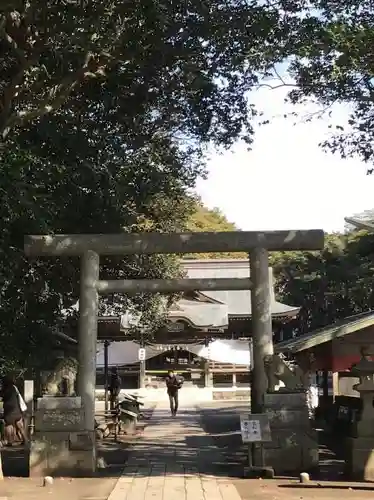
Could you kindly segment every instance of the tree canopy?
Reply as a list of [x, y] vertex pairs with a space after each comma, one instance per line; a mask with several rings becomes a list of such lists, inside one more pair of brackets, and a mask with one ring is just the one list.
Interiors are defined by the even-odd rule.
[[[124, 231], [172, 231], [185, 229], [192, 207], [186, 192], [193, 187], [197, 176], [204, 174], [204, 154], [207, 144], [226, 148], [239, 138], [251, 143], [254, 111], [247, 103], [246, 94], [256, 83], [258, 72], [267, 65], [267, 56], [257, 57], [263, 42], [275, 40], [274, 22], [263, 9], [241, 1], [223, 3], [217, 0], [205, 2], [123, 2], [119, 0], [73, 0], [57, 2], [53, 0], [5, 0], [0, 4], [0, 177], [2, 190], [0, 256], [0, 348], [2, 363], [28, 365], [41, 361], [43, 349], [49, 352], [48, 329], [65, 321], [78, 297], [79, 262], [74, 259], [25, 259], [23, 255], [23, 234], [28, 233], [106, 233]], [[174, 258], [165, 256], [102, 259], [103, 275], [109, 277], [169, 277], [179, 272]], [[123, 296], [121, 307], [134, 307], [151, 313], [157, 310], [158, 297], [141, 296], [131, 300]], [[109, 304], [102, 302], [101, 307], [108, 310]]]
[[348, 122], [338, 122], [331, 125], [332, 135], [322, 144], [327, 149], [338, 153], [343, 157], [356, 156], [369, 164], [373, 162], [374, 149], [373, 132], [374, 89], [373, 85], [374, 63], [373, 53], [374, 29], [374, 3], [348, 0], [312, 0], [306, 3], [302, 0], [288, 1], [281, 0], [274, 2], [264, 2], [269, 16], [276, 10], [281, 13], [281, 20], [277, 20], [278, 28], [285, 27], [284, 34], [279, 41], [279, 51], [283, 52], [284, 60], [288, 62], [288, 69], [283, 75], [273, 69], [270, 73], [278, 80], [275, 86], [284, 86], [289, 88], [288, 99], [294, 103], [316, 102], [321, 105], [319, 112], [313, 114], [310, 118], [317, 118], [332, 113], [334, 104], [345, 104], [349, 115]]
[[274, 272], [276, 279], [276, 291], [280, 300], [302, 306], [299, 315], [285, 327], [286, 335], [299, 335], [333, 323], [348, 316], [374, 309], [373, 277], [374, 273], [374, 235], [361, 231], [353, 231], [345, 234], [333, 234], [328, 236], [324, 251], [310, 253], [300, 252], [294, 252], [279, 254], [273, 264]]
[[[240, 230], [234, 223], [230, 222], [220, 209], [216, 208], [210, 209], [205, 206], [200, 199], [196, 199], [194, 206], [194, 210], [189, 219], [187, 225], [187, 230], [195, 232], [209, 232], [207, 231], [215, 232], [238, 231]], [[198, 259], [230, 259], [247, 258], [247, 254], [244, 252], [231, 253], [233, 252], [212, 252], [210, 253], [185, 255], [187, 258]]]
[[[63, 109], [70, 109], [78, 94], [89, 90], [98, 96], [98, 109], [119, 107], [123, 124], [133, 127], [137, 119], [150, 125], [157, 124], [160, 129], [188, 135], [190, 139], [209, 140], [222, 145], [229, 145], [240, 136], [249, 141], [252, 132], [251, 113], [246, 100], [246, 92], [251, 89], [257, 80], [257, 72], [266, 66], [266, 55], [258, 53], [263, 44], [275, 43], [274, 21], [280, 18], [251, 2], [210, 0], [202, 2], [188, 1], [126, 3], [119, 0], [70, 0], [62, 3], [51, 0], [8, 0], [0, 6], [2, 40], [1, 57], [3, 70], [2, 95], [2, 108], [0, 130], [4, 138], [14, 129]], [[86, 106], [80, 95], [79, 110]]]
[[[184, 230], [188, 224], [203, 225], [195, 213], [193, 224], [189, 218], [194, 209], [188, 193], [205, 169], [206, 146], [229, 147], [237, 140], [252, 141], [255, 110], [247, 101], [248, 92], [256, 88], [265, 76], [273, 74], [276, 64], [288, 59], [292, 78], [290, 99], [294, 102], [313, 97], [328, 108], [333, 102], [349, 102], [352, 108], [349, 137], [338, 137], [328, 144], [345, 155], [358, 153], [366, 162], [371, 160], [372, 71], [371, 47], [373, 23], [373, 6], [331, 0], [262, 2], [242, 0], [223, 0], [150, 2], [109, 0], [2, 0], [0, 7], [0, 186], [2, 190], [0, 252], [0, 350], [2, 358], [26, 365], [41, 357], [41, 346], [48, 348], [46, 329], [63, 321], [78, 297], [78, 262], [73, 259], [25, 259], [23, 255], [23, 233], [56, 233]], [[172, 277], [179, 272], [174, 258], [161, 256], [103, 259], [103, 275], [110, 277]], [[124, 296], [122, 307], [137, 307], [151, 312], [157, 310], [158, 297], [140, 296], [131, 301]], [[217, 215], [206, 217], [206, 225], [227, 224]]]

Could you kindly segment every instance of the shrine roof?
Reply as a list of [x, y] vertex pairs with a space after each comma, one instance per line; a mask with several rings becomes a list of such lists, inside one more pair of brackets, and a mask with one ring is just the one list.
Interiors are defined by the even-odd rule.
[[[249, 261], [246, 259], [184, 259], [181, 263], [184, 270], [188, 278], [246, 278], [250, 277]], [[202, 295], [212, 300], [212, 303], [224, 305], [229, 318], [251, 317], [251, 290], [241, 290], [239, 291], [201, 291]], [[286, 305], [275, 300], [273, 285], [273, 279], [272, 270], [270, 267], [270, 276], [272, 295], [272, 316], [295, 316], [299, 311], [300, 307]]]
[[[198, 329], [224, 329], [228, 327], [230, 320], [244, 320], [251, 317], [251, 290], [241, 291], [203, 291], [185, 295], [168, 309], [168, 319], [172, 322], [186, 322], [190, 327]], [[182, 268], [188, 278], [246, 278], [250, 277], [249, 263], [248, 259], [186, 259], [181, 261]], [[130, 313], [119, 316], [99, 318], [98, 335], [100, 340], [117, 338], [130, 328], [133, 320]], [[270, 277], [272, 296], [272, 317], [291, 317], [297, 315], [300, 307], [286, 305], [275, 300], [272, 271], [270, 267]]]
[[367, 312], [348, 317], [335, 323], [294, 338], [276, 344], [274, 348], [276, 353], [287, 352], [295, 353], [303, 351], [331, 341], [336, 338], [343, 337], [374, 325], [374, 311], [371, 310]]

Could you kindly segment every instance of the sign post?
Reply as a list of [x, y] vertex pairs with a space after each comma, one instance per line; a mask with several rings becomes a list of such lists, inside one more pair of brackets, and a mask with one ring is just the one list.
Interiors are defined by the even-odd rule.
[[241, 427], [242, 439], [243, 443], [260, 442], [262, 441], [262, 435], [261, 428], [259, 420], [246, 420], [241, 420]]
[[143, 389], [145, 386], [146, 370], [145, 363], [146, 355], [146, 351], [144, 347], [140, 347], [138, 351], [139, 367], [139, 388]]
[[268, 416], [265, 412], [260, 414], [240, 414], [240, 422], [241, 434], [243, 443], [260, 443], [267, 442], [271, 441], [271, 434], [269, 420]]
[[[265, 412], [260, 414], [240, 414], [240, 425], [242, 442], [248, 444], [248, 465], [251, 472], [258, 469], [261, 474], [265, 467], [263, 443], [271, 441], [271, 433], [268, 415]], [[261, 464], [260, 468], [253, 467], [253, 457], [256, 447], [259, 447], [261, 458]]]

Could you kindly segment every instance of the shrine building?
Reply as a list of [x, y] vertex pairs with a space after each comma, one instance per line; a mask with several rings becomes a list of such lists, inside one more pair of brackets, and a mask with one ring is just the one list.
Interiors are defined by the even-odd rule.
[[[181, 299], [170, 307], [166, 327], [156, 333], [153, 344], [145, 345], [145, 361], [139, 362], [138, 355], [140, 345], [138, 339], [129, 338], [131, 323], [129, 315], [99, 318], [97, 369], [97, 391], [103, 391], [109, 368], [116, 365], [121, 376], [123, 389], [153, 389], [164, 388], [163, 380], [168, 370], [172, 369], [183, 376], [185, 380], [185, 386], [205, 388], [229, 389], [236, 388], [249, 389], [251, 361], [251, 290], [240, 291], [203, 291], [184, 293]], [[185, 260], [181, 262], [187, 278], [250, 278], [249, 264], [248, 259]], [[275, 299], [272, 273], [270, 273], [272, 296], [272, 314], [274, 333], [284, 323], [298, 314], [299, 307], [287, 305], [279, 302]]]
[[352, 388], [359, 382], [357, 375], [351, 374], [351, 366], [359, 362], [363, 352], [368, 352], [370, 356], [374, 356], [374, 310], [348, 317], [319, 329], [279, 343], [275, 345], [275, 352], [292, 355], [300, 367], [311, 374], [317, 374], [317, 383], [320, 388], [321, 403], [324, 407], [331, 405], [337, 396], [359, 397], [359, 393]]

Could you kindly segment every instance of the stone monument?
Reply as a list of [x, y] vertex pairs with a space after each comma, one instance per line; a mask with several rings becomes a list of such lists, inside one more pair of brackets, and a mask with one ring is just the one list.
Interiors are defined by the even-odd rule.
[[46, 394], [52, 396], [60, 396], [71, 397], [75, 395], [75, 385], [78, 369], [78, 363], [76, 359], [72, 357], [64, 358], [58, 360], [54, 369], [48, 374], [44, 383]]
[[[307, 376], [297, 367], [293, 372], [278, 355], [265, 357], [265, 364], [268, 380], [268, 391], [264, 398], [264, 404], [265, 410], [268, 415], [272, 436], [271, 442], [264, 444], [264, 455], [265, 463], [273, 468], [276, 474], [292, 472], [305, 472], [318, 466], [318, 445], [317, 432], [313, 429], [309, 415], [308, 401], [306, 384]], [[275, 380], [280, 380], [286, 385], [278, 391], [274, 391]]]
[[302, 472], [308, 471], [318, 466], [318, 441], [316, 432], [312, 427], [309, 415], [306, 391], [287, 391], [287, 388], [282, 390], [265, 395], [265, 410], [268, 415], [272, 436], [271, 442], [264, 444], [264, 453], [265, 463], [273, 468], [276, 474], [291, 472]]
[[94, 459], [96, 462], [95, 445], [95, 434], [88, 432], [84, 429], [84, 413], [80, 397], [60, 397], [46, 396], [37, 399], [37, 406], [35, 412], [35, 430], [30, 445], [30, 476], [81, 476], [91, 476], [95, 468]]
[[374, 395], [374, 361], [370, 359], [370, 356], [364, 347], [361, 351], [362, 357], [360, 361], [352, 367], [351, 373], [359, 377], [360, 382], [352, 388], [359, 392], [362, 403], [362, 410], [357, 422], [356, 421], [353, 437], [348, 438], [348, 444], [347, 471], [350, 477], [357, 480], [374, 481], [374, 409], [373, 405]]

